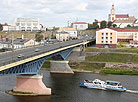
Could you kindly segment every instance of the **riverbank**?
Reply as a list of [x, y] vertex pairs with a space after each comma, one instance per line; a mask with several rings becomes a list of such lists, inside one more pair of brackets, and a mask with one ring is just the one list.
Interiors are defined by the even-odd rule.
[[102, 74], [107, 74], [122, 75], [138, 75], [138, 70], [136, 69], [132, 69], [118, 68], [105, 68], [105, 63], [96, 63], [92, 62], [94, 63], [88, 62], [70, 62], [69, 64], [71, 68], [77, 72], [90, 72]]
[[49, 96], [51, 95], [43, 94], [38, 94], [30, 92], [23, 92], [10, 90], [8, 90], [4, 92], [10, 95], [17, 96]]
[[15, 92], [12, 90], [8, 90], [4, 92], [10, 95], [19, 96], [38, 96], [38, 94], [36, 94], [28, 92]]
[[[138, 75], [138, 70], [136, 69], [132, 69], [118, 68], [105, 68], [105, 64], [107, 63], [102, 62], [104, 63], [96, 62], [92, 62], [88, 61], [78, 62], [71, 61], [70, 60], [69, 65], [74, 72], [89, 72], [103, 74], [107, 74], [122, 75]], [[48, 70], [49, 72], [50, 68], [50, 62], [51, 61], [47, 60], [42, 67], [41, 70]]]

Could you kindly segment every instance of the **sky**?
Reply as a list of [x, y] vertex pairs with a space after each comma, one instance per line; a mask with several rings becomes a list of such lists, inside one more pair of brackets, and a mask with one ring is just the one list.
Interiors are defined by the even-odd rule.
[[40, 19], [40, 23], [44, 25], [45, 26], [53, 27], [54, 26], [58, 26], [60, 27], [67, 26], [67, 23], [70, 19], [72, 22], [79, 21], [84, 22], [91, 23], [96, 19], [100, 21], [101, 20], [108, 20], [108, 15], [111, 11], [111, 7], [113, 3], [115, 6], [115, 13], [120, 14], [129, 14], [130, 16], [134, 16], [137, 18], [138, 18], [138, 14], [137, 10], [138, 6], [138, 0], [0, 0], [0, 23], [2, 24], [6, 22], [9, 24], [12, 24], [14, 20], [14, 18], [38, 18]]

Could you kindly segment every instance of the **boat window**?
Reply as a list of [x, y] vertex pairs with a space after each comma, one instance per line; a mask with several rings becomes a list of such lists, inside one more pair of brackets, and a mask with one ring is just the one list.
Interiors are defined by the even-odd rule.
[[94, 82], [94, 84], [97, 84], [97, 82]]
[[118, 86], [121, 86], [121, 84], [118, 84]]
[[107, 81], [107, 85], [111, 85], [116, 86], [118, 85], [118, 83], [108, 82]]

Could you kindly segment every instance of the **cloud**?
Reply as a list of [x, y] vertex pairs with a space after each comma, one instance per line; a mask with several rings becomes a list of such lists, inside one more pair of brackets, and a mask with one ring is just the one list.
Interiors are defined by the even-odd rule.
[[49, 26], [66, 26], [68, 20], [77, 21], [77, 20], [80, 21], [90, 22], [91, 23], [94, 19], [103, 20], [103, 19], [107, 20], [108, 19], [108, 15], [110, 12], [112, 3], [113, 4], [115, 4], [115, 12], [118, 13], [128, 13], [128, 14], [136, 16], [137, 19], [138, 17], [138, 12], [136, 11], [138, 3], [138, 1], [136, 0], [127, 0], [127, 3], [126, 0], [1, 0], [0, 13], [0, 20], [1, 22], [0, 23], [4, 23], [7, 22], [11, 24], [12, 24], [15, 17], [37, 18], [40, 18], [40, 22], [44, 25]]
[[84, 11], [88, 10], [87, 9], [88, 4], [86, 3], [82, 3], [78, 4], [75, 8], [77, 10]]

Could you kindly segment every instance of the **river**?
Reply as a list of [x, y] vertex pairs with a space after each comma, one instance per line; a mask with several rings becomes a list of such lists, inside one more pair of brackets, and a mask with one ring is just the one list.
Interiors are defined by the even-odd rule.
[[138, 90], [138, 76], [117, 75], [104, 75], [89, 73], [84, 73], [66, 74], [50, 74], [50, 72], [45, 70], [41, 70], [40, 73], [43, 73], [43, 81], [46, 85], [46, 86], [51, 88], [52, 90], [52, 95], [50, 96], [35, 96], [30, 97], [26, 96], [15, 96], [9, 95], [5, 93], [5, 90], [10, 90], [15, 86], [16, 82], [16, 77], [14, 76], [0, 76], [0, 102], [138, 102], [138, 94], [124, 92], [108, 91], [92, 89], [83, 88], [79, 87], [79, 82], [83, 81], [85, 79], [89, 79], [93, 80], [97, 78], [103, 80], [114, 80], [122, 82], [123, 86], [127, 88], [128, 89], [134, 90]]

